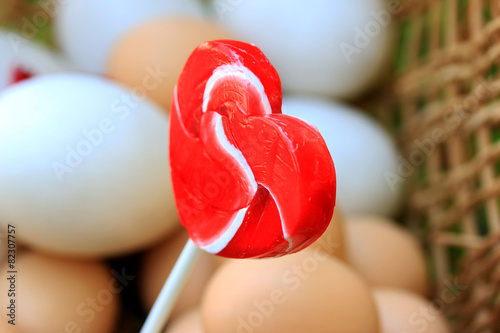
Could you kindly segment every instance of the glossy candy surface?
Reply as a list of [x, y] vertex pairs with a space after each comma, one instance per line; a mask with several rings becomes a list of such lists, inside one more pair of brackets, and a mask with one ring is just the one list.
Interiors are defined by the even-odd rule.
[[331, 219], [335, 202], [336, 183], [334, 166], [325, 142], [315, 127], [297, 118], [281, 114], [282, 93], [279, 75], [263, 53], [254, 45], [233, 41], [213, 41], [201, 44], [190, 57], [180, 77], [174, 93], [171, 115], [170, 153], [174, 191], [180, 219], [195, 244], [205, 250], [225, 257], [244, 258], [276, 257], [300, 251], [316, 240], [325, 230]]

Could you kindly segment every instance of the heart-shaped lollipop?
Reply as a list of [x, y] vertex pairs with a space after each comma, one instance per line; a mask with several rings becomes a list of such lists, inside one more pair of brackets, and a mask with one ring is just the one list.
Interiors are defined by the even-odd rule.
[[172, 179], [177, 207], [182, 224], [186, 227], [193, 242], [202, 249], [221, 256], [235, 258], [276, 257], [299, 251], [314, 242], [325, 230], [332, 218], [336, 188], [334, 165], [325, 142], [315, 127], [297, 118], [281, 113], [282, 94], [279, 75], [263, 53], [256, 46], [236, 41], [212, 41], [201, 44], [190, 57], [178, 81], [171, 109], [170, 156]]

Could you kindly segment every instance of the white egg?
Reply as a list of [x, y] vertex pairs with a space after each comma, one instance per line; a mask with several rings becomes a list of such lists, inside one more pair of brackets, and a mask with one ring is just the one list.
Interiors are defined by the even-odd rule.
[[248, 42], [254, 43], [263, 50], [280, 74], [284, 88], [287, 92], [326, 95], [338, 98], [353, 98], [364, 92], [377, 81], [391, 59], [393, 34], [390, 23], [393, 18], [393, 13], [400, 8], [386, 7], [384, 0], [367, 0], [345, 1], [317, 0], [313, 1], [295, 0], [253, 0], [249, 1], [215, 0], [214, 5], [216, 16], [230, 31]]
[[178, 226], [177, 218], [170, 180], [168, 149], [169, 121], [159, 108], [143, 99], [142, 97], [104, 79], [83, 75], [61, 75], [45, 76], [25, 81], [3, 91], [0, 95], [0, 230], [7, 230], [2, 224], [10, 223], [17, 226], [19, 239], [23, 243], [39, 249], [68, 255], [91, 256], [109, 256], [137, 250], [159, 239]]
[[56, 36], [62, 48], [74, 62], [79, 69], [95, 73], [103, 73], [105, 69], [109, 55], [115, 44], [124, 33], [146, 21], [163, 16], [171, 16], [176, 15], [201, 17], [203, 13], [203, 7], [198, 0], [108, 0], [104, 1], [96, 0], [68, 0], [62, 5], [59, 13], [55, 16], [56, 30]]
[[361, 214], [369, 214], [391, 216], [398, 211], [402, 194], [404, 181], [392, 181], [391, 176], [398, 175], [398, 153], [393, 141], [379, 125], [365, 115], [350, 106], [318, 98], [290, 97], [284, 99], [283, 113], [292, 115], [302, 119], [316, 126], [325, 140], [332, 156], [335, 165], [337, 176], [337, 202], [346, 215]]
[[69, 71], [70, 67], [66, 61], [59, 55], [38, 44], [15, 33], [3, 30], [0, 30], [0, 91], [14, 82], [15, 71], [20, 70], [28, 74], [35, 76], [39, 75]]

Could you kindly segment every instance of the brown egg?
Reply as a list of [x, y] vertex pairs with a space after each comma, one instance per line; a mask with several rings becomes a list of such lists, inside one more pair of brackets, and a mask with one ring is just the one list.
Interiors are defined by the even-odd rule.
[[199, 309], [195, 309], [184, 314], [170, 324], [165, 332], [166, 333], [204, 333], [203, 329], [202, 324], [201, 314]]
[[374, 290], [374, 296], [378, 309], [381, 325], [381, 333], [448, 333], [450, 330], [446, 320], [437, 308], [432, 303], [421, 296], [404, 290], [389, 288], [378, 288]]
[[330, 224], [322, 236], [310, 246], [310, 249], [317, 249], [325, 252], [346, 262], [346, 252], [344, 218], [343, 214], [340, 209], [341, 208], [336, 207]]
[[[22, 252], [16, 259], [15, 269], [17, 273], [8, 273], [12, 268], [5, 266], [1, 269], [0, 290], [2, 290], [0, 301], [2, 305], [8, 305], [15, 299], [15, 309], [9, 310], [12, 315], [15, 310], [15, 317], [4, 317], [0, 322], [0, 333], [21, 333], [44, 332], [50, 333], [71, 332], [109, 333], [114, 331], [119, 305], [119, 294], [126, 286], [130, 277], [126, 276], [121, 276], [121, 272], [112, 273], [110, 269], [100, 262], [80, 261], [74, 261], [50, 257], [31, 252]], [[7, 320], [15, 320], [15, 326], [10, 325]], [[15, 298], [10, 298], [7, 291], [12, 294]], [[10, 281], [6, 277], [12, 277]]]
[[[148, 310], [152, 307], [158, 295], [183, 249], [188, 239], [188, 235], [186, 229], [182, 229], [175, 234], [167, 239], [160, 245], [146, 253], [142, 264], [140, 278], [140, 287], [142, 300], [145, 306]], [[173, 318], [199, 305], [203, 291], [210, 278], [215, 270], [215, 265], [213, 261], [213, 256], [203, 251], [199, 257], [182, 290], [170, 317]]]
[[225, 264], [231, 261], [238, 260], [240, 259], [234, 259], [222, 257], [214, 255], [213, 254], [215, 264], [217, 268], [219, 268]]
[[136, 90], [139, 95], [145, 95], [156, 102], [166, 110], [169, 110], [175, 84], [189, 56], [198, 45], [207, 40], [224, 39], [230, 39], [230, 35], [212, 22], [191, 18], [162, 18], [147, 23], [133, 30], [122, 39], [112, 53], [108, 67], [108, 73], [110, 77]]
[[405, 289], [426, 296], [428, 288], [426, 263], [423, 251], [417, 239], [407, 231], [390, 221], [383, 218], [373, 217], [351, 217], [345, 221], [348, 249], [348, 262], [367, 279], [370, 285], [377, 287], [393, 287]]
[[378, 332], [379, 324], [375, 306], [369, 287], [355, 272], [342, 262], [320, 251], [305, 250], [299, 253], [276, 259], [248, 260], [237, 260], [228, 262], [215, 274], [206, 290], [202, 303], [202, 316], [205, 333], [237, 332], [268, 333], [284, 332], [291, 333], [316, 332], [314, 333]]

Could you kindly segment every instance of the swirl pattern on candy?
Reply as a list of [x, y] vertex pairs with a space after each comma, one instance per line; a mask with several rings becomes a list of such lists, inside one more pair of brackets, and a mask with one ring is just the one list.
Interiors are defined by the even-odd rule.
[[313, 126], [297, 118], [281, 113], [282, 93], [279, 75], [259, 48], [246, 43], [226, 40], [205, 42], [198, 47], [189, 58], [175, 88], [171, 111], [170, 158], [173, 187], [181, 223], [186, 227], [193, 242], [199, 247], [211, 253], [230, 258], [252, 258], [275, 257], [300, 251], [315, 241], [326, 229], [332, 217], [336, 191], [335, 169], [327, 147], [318, 130]]

